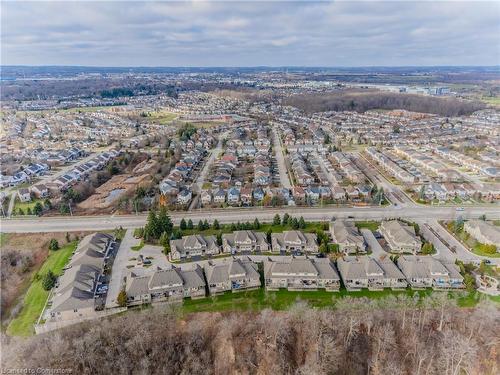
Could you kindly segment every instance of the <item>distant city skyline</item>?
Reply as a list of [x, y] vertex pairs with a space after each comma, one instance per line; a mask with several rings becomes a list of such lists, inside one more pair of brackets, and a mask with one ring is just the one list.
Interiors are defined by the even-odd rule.
[[363, 2], [359, 1], [321, 2], [208, 2], [204, 1], [184, 2], [115, 1], [25, 2], [2, 1], [1, 6], [1, 65], [66, 65], [114, 67], [256, 67], [341, 67], [386, 66], [495, 66], [500, 64], [500, 2], [419, 2], [409, 1]]

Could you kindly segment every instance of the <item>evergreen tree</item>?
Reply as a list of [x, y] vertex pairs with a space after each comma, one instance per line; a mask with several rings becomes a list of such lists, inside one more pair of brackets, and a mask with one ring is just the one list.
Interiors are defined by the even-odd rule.
[[230, 228], [233, 232], [237, 230], [237, 228], [235, 224], [233, 223], [232, 223]]
[[164, 231], [160, 236], [159, 241], [160, 244], [165, 247], [169, 242], [169, 238], [168, 234]]
[[192, 229], [194, 228], [193, 221], [190, 219], [189, 218], [187, 225], [187, 229]]
[[278, 226], [281, 224], [281, 219], [279, 214], [276, 214], [274, 217], [273, 221], [273, 225]]
[[49, 270], [42, 280], [42, 285], [45, 291], [46, 290], [47, 291], [53, 288], [55, 285], [57, 279], [53, 272], [50, 270]]
[[201, 220], [200, 220], [197, 225], [198, 232], [199, 231], [203, 231], [204, 227], [203, 221]]
[[203, 223], [203, 229], [206, 230], [210, 229], [210, 224], [209, 224], [207, 219], [205, 219]]
[[51, 239], [48, 246], [49, 250], [56, 251], [60, 248], [57, 240], [55, 239]]
[[299, 228], [299, 223], [296, 217], [294, 217], [291, 221], [291, 225], [294, 230], [300, 229]]
[[33, 212], [36, 215], [40, 217], [43, 212], [43, 207], [41, 203], [39, 202], [37, 202], [34, 207]]
[[260, 229], [260, 223], [258, 219], [256, 217], [253, 224], [253, 229], [257, 230]]
[[288, 213], [285, 213], [283, 217], [282, 223], [284, 224], [282, 225], [287, 225], [289, 224], [290, 216]]
[[172, 232], [173, 224], [167, 212], [167, 211], [166, 207], [162, 206], [158, 215], [158, 223], [159, 229], [158, 236], [155, 238], [159, 238], [162, 232], [167, 232], [165, 233], [170, 234]]
[[298, 223], [299, 224], [299, 228], [301, 229], [305, 229], [306, 228], [306, 224], [304, 219], [303, 216], [301, 216]]
[[186, 220], [183, 217], [180, 222], [180, 228], [181, 230], [185, 230], [187, 226]]
[[216, 218], [213, 223], [213, 227], [215, 230], [219, 230], [220, 229], [220, 225], [218, 220]]
[[160, 226], [160, 224], [157, 216], [155, 210], [151, 210], [148, 215], [147, 223], [146, 224], [144, 228], [144, 237], [146, 241], [157, 239], [158, 239], [161, 233]]
[[222, 246], [222, 232], [219, 231], [216, 236], [217, 244], [218, 246]]
[[272, 231], [271, 229], [268, 229], [266, 233], [266, 237], [268, 242], [271, 243]]

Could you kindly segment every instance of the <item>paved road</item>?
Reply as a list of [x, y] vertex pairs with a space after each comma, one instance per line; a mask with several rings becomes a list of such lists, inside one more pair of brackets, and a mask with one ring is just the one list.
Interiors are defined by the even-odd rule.
[[211, 167], [218, 156], [222, 151], [222, 140], [226, 137], [229, 131], [219, 136], [219, 140], [217, 146], [211, 152], [208, 158], [204, 164], [202, 169], [199, 174], [195, 184], [196, 186], [195, 192], [198, 193], [196, 197], [191, 203], [189, 207], [189, 211], [190, 211], [197, 207], [200, 198], [200, 194], [204, 183], [209, 172]]
[[278, 165], [279, 172], [280, 178], [281, 186], [288, 189], [292, 189], [292, 185], [290, 182], [287, 172], [287, 170], [283, 153], [283, 150], [279, 136], [278, 131], [274, 126], [273, 129], [273, 143], [274, 141], [273, 147]]
[[[333, 217], [340, 218], [351, 218], [361, 220], [377, 220], [395, 218], [403, 218], [411, 220], [432, 220], [453, 219], [457, 216], [455, 208], [428, 207], [410, 207], [397, 210], [391, 207], [361, 207], [357, 208], [341, 207], [316, 207], [310, 208], [302, 207], [262, 208], [248, 208], [200, 210], [191, 212], [170, 212], [173, 222], [178, 223], [182, 218], [191, 219], [195, 222], [206, 219], [210, 221], [217, 219], [222, 223], [242, 222], [251, 221], [256, 218], [263, 222], [272, 220], [275, 214], [281, 214], [288, 213], [293, 216], [302, 216], [307, 220], [316, 220], [327, 221]], [[69, 231], [113, 229], [117, 227], [132, 228], [143, 226], [146, 220], [147, 215], [126, 215], [122, 216], [97, 216], [47, 217], [24, 219], [0, 219], [0, 231], [5, 233], [12, 232], [24, 233], [35, 232], [64, 232]], [[477, 218], [484, 214], [490, 219], [500, 219], [500, 211], [498, 207], [469, 207], [459, 213], [464, 219]]]

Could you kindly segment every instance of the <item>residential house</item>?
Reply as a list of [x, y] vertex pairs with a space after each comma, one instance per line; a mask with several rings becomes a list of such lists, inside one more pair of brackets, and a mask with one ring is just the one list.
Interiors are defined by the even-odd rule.
[[221, 204], [225, 203], [226, 199], [226, 191], [223, 189], [217, 189], [213, 194], [213, 202], [219, 204]]
[[500, 248], [500, 227], [491, 224], [485, 221], [479, 220], [469, 220], [464, 223], [464, 231], [469, 234], [479, 242], [483, 244], [494, 245], [497, 249], [498, 252]]
[[58, 279], [50, 299], [48, 306], [48, 311], [49, 321], [58, 321], [78, 319], [93, 316], [96, 310], [103, 301], [99, 298], [102, 292], [100, 288], [104, 281], [104, 273], [106, 268], [111, 264], [114, 257], [115, 243], [114, 238], [110, 235], [102, 233], [94, 233], [83, 238], [78, 245], [63, 273]]
[[402, 255], [397, 259], [397, 265], [404, 275], [411, 287], [418, 288], [427, 288], [431, 287], [440, 289], [457, 288], [464, 288], [463, 277], [462, 277], [457, 266], [453, 263], [442, 262], [431, 256]]
[[38, 198], [44, 198], [48, 197], [49, 193], [49, 191], [46, 185], [42, 184], [38, 184], [31, 187], [31, 192]]
[[126, 276], [125, 290], [127, 297], [127, 303], [129, 306], [166, 301], [181, 300], [184, 298], [198, 298], [205, 297], [205, 289], [206, 285], [201, 267], [196, 265], [189, 269], [182, 269], [173, 265], [168, 268], [163, 269], [159, 267], [154, 270], [133, 270]]
[[201, 198], [201, 204], [205, 206], [211, 204], [212, 200], [212, 193], [208, 190], [202, 190], [200, 200]]
[[259, 288], [261, 286], [260, 277], [257, 264], [248, 259], [238, 259], [228, 259], [218, 262], [208, 262], [204, 267], [209, 293], [212, 295], [229, 291], [233, 292], [242, 290]]
[[27, 202], [31, 201], [31, 194], [29, 189], [25, 188], [22, 188], [18, 190], [18, 197], [21, 203], [22, 202]]
[[366, 245], [363, 236], [360, 235], [358, 230], [353, 222], [349, 222], [337, 220], [330, 223], [330, 232], [333, 241], [339, 245], [339, 250], [347, 254], [355, 253], [362, 252], [360, 253], [366, 252]]
[[383, 221], [380, 226], [379, 231], [384, 237], [387, 242], [389, 249], [393, 252], [401, 253], [408, 252], [415, 254], [421, 250], [422, 242], [418, 236], [416, 235], [414, 227], [410, 225], [404, 224], [397, 220], [391, 220], [389, 221]]
[[190, 235], [176, 240], [171, 240], [170, 243], [171, 251], [169, 255], [170, 260], [175, 260], [188, 259], [197, 256], [214, 255], [219, 254], [220, 250], [215, 236]]
[[266, 289], [271, 290], [277, 290], [283, 288], [290, 290], [311, 290], [324, 289], [327, 291], [338, 291], [340, 287], [340, 278], [332, 262], [328, 258], [286, 257], [281, 257], [278, 259], [268, 259], [264, 261], [264, 276]]
[[278, 253], [318, 253], [317, 235], [310, 233], [305, 233], [295, 230], [290, 231], [285, 231], [282, 233], [272, 233], [271, 238], [272, 247], [272, 251]]
[[240, 192], [236, 187], [232, 187], [228, 189], [227, 197], [228, 203], [233, 204], [238, 204], [240, 201]]
[[347, 290], [360, 290], [364, 288], [371, 290], [382, 290], [383, 288], [404, 289], [407, 285], [406, 279], [402, 273], [390, 259], [384, 261], [380, 261], [368, 256], [361, 256], [355, 257], [351, 256], [347, 256], [342, 258], [338, 259], [337, 264], [342, 279]]
[[192, 198], [192, 193], [191, 189], [187, 188], [185, 188], [178, 193], [177, 198], [177, 202], [180, 204], [186, 204], [190, 202]]
[[236, 231], [232, 233], [222, 235], [222, 251], [225, 253], [229, 253], [233, 254], [243, 252], [264, 252], [269, 251], [269, 245], [266, 238], [266, 234], [262, 232], [258, 232], [249, 230], [243, 230], [241, 231]]

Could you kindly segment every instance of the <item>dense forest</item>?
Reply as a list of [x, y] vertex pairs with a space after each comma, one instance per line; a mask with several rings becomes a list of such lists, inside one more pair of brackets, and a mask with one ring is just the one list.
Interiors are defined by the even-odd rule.
[[259, 312], [198, 313], [185, 316], [180, 310], [172, 307], [157, 307], [104, 320], [85, 323], [28, 339], [3, 337], [3, 368], [66, 368], [77, 374], [318, 374], [418, 374], [458, 375], [463, 374], [498, 374], [500, 355], [498, 336], [499, 314], [496, 306], [485, 303], [473, 309], [458, 308], [450, 305], [445, 298], [438, 297], [423, 305], [410, 300], [383, 300], [384, 308], [372, 300], [346, 298], [336, 304], [336, 310], [312, 309], [300, 302], [285, 312], [266, 310]]
[[308, 113], [312, 113], [326, 111], [355, 111], [362, 112], [374, 109], [385, 109], [389, 110], [400, 109], [416, 112], [430, 113], [448, 117], [466, 115], [485, 107], [485, 103], [474, 102], [461, 100], [454, 98], [446, 98], [408, 94], [402, 94], [368, 90], [370, 91], [344, 91], [336, 93], [308, 94], [303, 94], [292, 96], [284, 100], [284, 104], [294, 106]]

